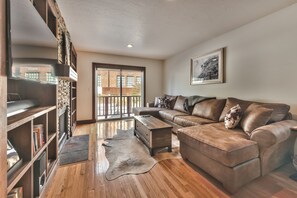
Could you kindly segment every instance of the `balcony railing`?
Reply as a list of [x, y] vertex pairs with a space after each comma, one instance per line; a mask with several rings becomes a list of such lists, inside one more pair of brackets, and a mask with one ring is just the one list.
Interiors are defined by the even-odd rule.
[[[135, 107], [141, 107], [142, 103], [141, 96], [98, 96], [97, 107], [98, 108], [97, 115], [98, 119], [117, 118], [119, 118], [122, 112], [122, 117], [130, 117], [133, 115], [132, 110]], [[122, 104], [122, 109], [121, 106], [121, 102]]]

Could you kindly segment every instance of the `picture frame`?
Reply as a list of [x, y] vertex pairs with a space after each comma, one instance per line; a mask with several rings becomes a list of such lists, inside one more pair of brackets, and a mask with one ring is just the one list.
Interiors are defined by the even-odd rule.
[[225, 49], [221, 48], [219, 49], [214, 51], [200, 57], [191, 59], [191, 65], [190, 84], [193, 85], [206, 84], [223, 83], [224, 69], [224, 50]]

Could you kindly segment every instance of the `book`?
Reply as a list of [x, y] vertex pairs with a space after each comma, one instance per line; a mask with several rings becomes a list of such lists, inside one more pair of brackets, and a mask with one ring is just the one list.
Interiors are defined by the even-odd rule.
[[37, 139], [36, 134], [37, 133], [33, 132], [33, 143], [34, 147], [32, 148], [34, 148], [34, 152], [36, 152], [38, 150]]
[[37, 124], [39, 125], [34, 125], [33, 128], [33, 134], [34, 150], [35, 152], [39, 150], [44, 144], [45, 143], [44, 136], [43, 124]]

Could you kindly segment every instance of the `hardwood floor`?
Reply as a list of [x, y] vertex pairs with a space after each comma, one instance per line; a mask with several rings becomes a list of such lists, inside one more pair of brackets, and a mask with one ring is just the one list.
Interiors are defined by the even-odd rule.
[[178, 151], [179, 143], [175, 135], [173, 135], [173, 152], [169, 153], [164, 151], [155, 155], [156, 159], [165, 159], [157, 164], [147, 173], [138, 175], [126, 175], [112, 181], [107, 181], [104, 176], [105, 172], [108, 168], [108, 162], [105, 156], [104, 149], [101, 145], [105, 138], [112, 137], [118, 129], [126, 130], [133, 127], [133, 120], [125, 120], [121, 121], [117, 121], [99, 122], [95, 124], [79, 125], [73, 135], [90, 134], [90, 144], [89, 161], [85, 162], [58, 167], [56, 172], [51, 179], [42, 197], [82, 198], [121, 197], [182, 197], [236, 197], [240, 198], [263, 197], [297, 197], [297, 183], [287, 177], [295, 172], [293, 165], [289, 164], [271, 173], [252, 182], [241, 189], [234, 195], [227, 194], [218, 182], [196, 167], [182, 160]]

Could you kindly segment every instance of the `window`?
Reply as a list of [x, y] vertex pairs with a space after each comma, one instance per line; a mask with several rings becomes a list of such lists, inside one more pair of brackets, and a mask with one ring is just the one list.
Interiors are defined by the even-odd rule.
[[137, 76], [136, 79], [136, 85], [141, 85], [142, 80], [140, 76]]
[[39, 80], [39, 72], [26, 72], [25, 74], [25, 78], [28, 79], [35, 80]]
[[53, 76], [51, 72], [47, 72], [46, 75], [46, 81], [52, 83], [56, 83], [57, 79]]
[[101, 76], [100, 74], [98, 75], [97, 76], [97, 85], [98, 87], [102, 87], [102, 83]]
[[[120, 79], [120, 75], [117, 75], [117, 80], [116, 78], [117, 82], [117, 87], [120, 87]], [[125, 77], [123, 76], [121, 77], [122, 79], [122, 85], [124, 88], [125, 84]]]
[[135, 84], [135, 77], [133, 76], [127, 76], [127, 87], [131, 87], [130, 88], [134, 86]]

